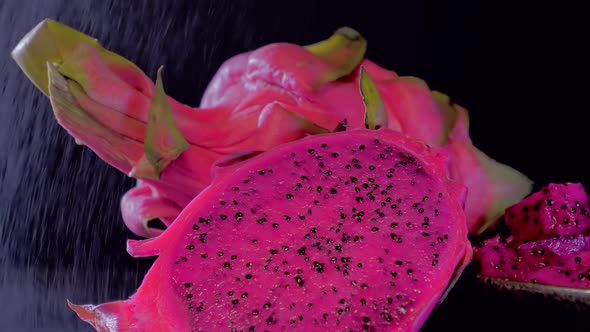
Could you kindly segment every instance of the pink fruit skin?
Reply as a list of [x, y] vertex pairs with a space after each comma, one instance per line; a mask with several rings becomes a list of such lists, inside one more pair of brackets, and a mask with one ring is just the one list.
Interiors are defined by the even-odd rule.
[[480, 262], [482, 275], [509, 279], [514, 281], [529, 282], [559, 286], [590, 289], [590, 217], [587, 212], [588, 198], [582, 185], [578, 183], [565, 183], [563, 184], [550, 184], [506, 210], [505, 219], [511, 230], [511, 236], [503, 240], [499, 235], [487, 240], [475, 248], [475, 260]]
[[135, 256], [159, 255], [138, 291], [130, 299], [94, 306], [71, 305], [78, 315], [100, 331], [181, 331], [249, 329], [323, 331], [336, 328], [345, 330], [418, 331], [449, 285], [453, 283], [472, 257], [462, 205], [465, 198], [465, 188], [447, 178], [446, 153], [387, 129], [375, 131], [359, 129], [344, 132], [316, 135], [274, 148], [267, 152], [236, 164], [225, 163], [215, 170], [213, 183], [193, 200], [163, 234], [155, 238], [129, 242], [128, 251]]
[[[285, 43], [275, 43], [228, 59], [219, 69], [204, 92], [200, 108], [192, 108], [168, 97], [176, 124], [190, 146], [177, 159], [170, 162], [159, 179], [146, 179], [137, 185], [141, 188], [130, 192], [123, 198], [122, 213], [129, 228], [142, 237], [152, 237], [162, 232], [145, 227], [146, 220], [159, 216], [168, 224], [182, 208], [211, 182], [210, 167], [221, 157], [244, 150], [264, 151], [277, 145], [333, 129], [345, 118], [350, 128], [364, 128], [364, 105], [358, 89], [359, 74], [358, 65], [350, 74], [334, 80], [326, 80], [336, 69], [330, 64], [301, 46]], [[478, 234], [507, 208], [530, 192], [531, 182], [525, 176], [505, 165], [498, 163], [473, 146], [468, 133], [468, 115], [465, 109], [451, 102], [446, 96], [431, 91], [425, 82], [413, 77], [402, 77], [364, 58], [360, 63], [374, 81], [381, 95], [389, 118], [388, 128], [407, 134], [432, 146], [440, 146], [448, 152], [451, 177], [466, 185], [469, 191], [465, 207], [470, 233]], [[102, 159], [129, 175], [142, 156], [147, 117], [154, 89], [150, 79], [136, 70], [106, 63], [94, 49], [86, 45], [67, 59], [65, 63], [74, 63], [84, 78], [88, 90], [75, 96], [82, 109], [88, 113], [88, 123], [72, 122], [73, 114], [56, 110], [58, 121], [73, 136], [96, 152]]]

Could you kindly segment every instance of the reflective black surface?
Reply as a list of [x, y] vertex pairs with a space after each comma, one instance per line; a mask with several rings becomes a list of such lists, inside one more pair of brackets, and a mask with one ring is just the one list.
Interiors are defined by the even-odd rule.
[[[540, 185], [551, 182], [580, 181], [590, 185], [587, 123], [582, 118], [588, 110], [587, 94], [588, 83], [580, 80], [588, 57], [581, 53], [587, 39], [577, 18], [583, 11], [566, 5], [518, 8], [497, 3], [484, 5], [466, 1], [435, 5], [408, 1], [393, 4], [344, 1], [134, 1], [0, 0], [0, 331], [90, 331], [66, 306], [66, 298], [78, 303], [95, 303], [127, 297], [137, 288], [152, 259], [133, 259], [125, 253], [125, 239], [132, 237], [122, 224], [118, 208], [119, 198], [134, 182], [95, 157], [88, 149], [76, 145], [54, 119], [47, 99], [28, 81], [8, 55], [19, 39], [45, 17], [53, 18], [99, 39], [104, 46], [134, 61], [152, 78], [160, 65], [165, 65], [166, 91], [188, 105], [197, 105], [205, 86], [221, 63], [230, 56], [273, 42], [283, 41], [304, 44], [321, 40], [344, 24], [359, 30], [369, 42], [367, 57], [385, 67], [425, 79], [433, 89], [443, 91], [471, 111], [471, 134], [475, 144], [491, 156], [526, 173]], [[430, 318], [423, 330], [508, 331], [541, 330], [589, 331], [590, 308], [574, 309], [548, 300], [497, 292], [476, 282], [467, 274]]]

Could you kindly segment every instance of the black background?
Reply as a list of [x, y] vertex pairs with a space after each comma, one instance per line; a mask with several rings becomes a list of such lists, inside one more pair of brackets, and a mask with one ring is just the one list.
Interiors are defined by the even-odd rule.
[[[539, 186], [551, 182], [574, 181], [590, 184], [587, 150], [588, 81], [583, 67], [589, 58], [581, 52], [589, 37], [582, 27], [582, 10], [562, 2], [531, 6], [473, 1], [431, 4], [413, 1], [141, 1], [0, 0], [0, 331], [89, 331], [64, 304], [67, 297], [77, 303], [97, 303], [132, 295], [153, 260], [130, 258], [125, 251], [125, 240], [132, 236], [123, 226], [118, 207], [120, 197], [134, 182], [96, 158], [89, 149], [77, 146], [54, 119], [47, 99], [24, 77], [8, 54], [24, 34], [48, 16], [96, 37], [106, 47], [132, 60], [152, 78], [158, 66], [165, 65], [166, 92], [186, 104], [197, 106], [208, 81], [225, 58], [277, 41], [307, 44], [324, 39], [340, 26], [348, 25], [360, 31], [369, 42], [367, 57], [387, 68], [425, 79], [433, 89], [443, 91], [470, 110], [473, 143], [494, 158], [509, 164], [530, 176]], [[423, 331], [463, 330], [467, 331], [590, 330], [589, 308], [570, 309], [541, 299], [525, 299], [486, 291], [465, 277], [424, 326]]]

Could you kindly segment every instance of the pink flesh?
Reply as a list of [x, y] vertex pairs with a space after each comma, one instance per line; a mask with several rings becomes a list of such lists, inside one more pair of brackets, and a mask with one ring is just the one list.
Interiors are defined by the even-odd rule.
[[506, 210], [506, 223], [512, 228], [516, 241], [528, 240], [530, 241], [557, 236], [576, 235], [587, 229], [590, 229], [590, 217], [585, 209], [589, 207], [588, 198], [581, 184], [577, 183], [568, 183], [564, 184], [551, 184]]
[[[246, 330], [253, 325], [257, 330], [286, 328], [293, 324], [300, 329], [313, 332], [331, 328], [360, 330], [364, 324], [385, 331], [417, 331], [447, 287], [472, 257], [462, 206], [465, 195], [464, 187], [446, 179], [445, 154], [388, 130], [356, 131], [314, 136], [275, 148], [269, 152], [218, 171], [213, 183], [187, 206], [170, 228], [157, 238], [129, 244], [129, 251], [136, 256], [160, 254], [138, 292], [127, 301], [104, 304], [89, 311], [76, 306], [80, 317], [108, 331], [120, 331], [128, 328], [144, 331], [173, 331], [179, 328], [198, 330], [205, 327], [210, 330], [232, 329]], [[113, 327], [107, 329], [101, 320], [103, 310], [119, 317]]]
[[588, 198], [581, 184], [567, 183], [563, 184], [550, 184], [507, 210], [505, 216], [506, 222], [511, 229], [512, 235], [502, 243], [499, 235], [484, 242], [483, 246], [476, 248], [475, 255], [482, 268], [481, 274], [487, 276], [505, 278], [517, 281], [532, 282], [560, 286], [580, 288], [590, 288], [590, 217], [587, 212]]
[[519, 245], [515, 243], [502, 244], [497, 237], [485, 241], [483, 247], [475, 249], [475, 259], [480, 262], [482, 275], [524, 282], [530, 282], [558, 286], [590, 289], [590, 236], [578, 235], [578, 236], [555, 239], [542, 240]]

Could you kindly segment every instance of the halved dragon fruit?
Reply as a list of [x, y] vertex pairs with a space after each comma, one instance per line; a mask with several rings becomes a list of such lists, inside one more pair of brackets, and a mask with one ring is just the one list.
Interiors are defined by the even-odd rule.
[[506, 224], [510, 230], [510, 234], [499, 234], [492, 238], [484, 241], [475, 249], [476, 260], [481, 268], [481, 275], [519, 281], [566, 287], [590, 289], [590, 207], [588, 198], [582, 185], [578, 183], [566, 183], [548, 185], [507, 210], [504, 217]]
[[[215, 165], [213, 183], [186, 206], [172, 225], [159, 237], [140, 241], [129, 241], [128, 250], [134, 257], [159, 255], [137, 292], [130, 299], [98, 305], [70, 305], [80, 317], [100, 331], [184, 331], [213, 330], [249, 331], [294, 329], [305, 331], [324, 331], [334, 329], [346, 331], [417, 331], [471, 259], [471, 251], [463, 208], [466, 192], [465, 187], [448, 179], [447, 154], [443, 151], [386, 128], [374, 130], [357, 128], [338, 132], [314, 135], [275, 147], [246, 160], [225, 158]], [[380, 128], [386, 122], [382, 106], [371, 80], [361, 69], [361, 89], [367, 104], [367, 128]]]
[[[241, 151], [260, 151], [313, 134], [327, 133], [345, 118], [349, 128], [362, 128], [364, 124], [362, 108], [363, 100], [357, 93], [358, 69], [361, 64], [374, 80], [388, 118], [387, 127], [411, 136], [432, 146], [443, 147], [450, 156], [449, 168], [451, 177], [466, 185], [469, 190], [465, 208], [471, 233], [480, 233], [508, 207], [523, 198], [531, 189], [531, 181], [519, 172], [490, 158], [473, 146], [468, 134], [468, 115], [465, 109], [453, 103], [443, 94], [430, 90], [424, 81], [411, 77], [402, 77], [365, 59], [366, 41], [359, 33], [349, 28], [341, 28], [327, 40], [303, 47], [286, 43], [275, 43], [231, 58], [223, 64], [208, 86], [199, 108], [191, 108], [166, 96], [159, 76], [155, 86], [143, 72], [129, 61], [101, 47], [94, 39], [52, 20], [45, 20], [29, 33], [13, 51], [13, 57], [28, 76], [51, 100], [57, 120], [77, 141], [87, 145], [105, 161], [138, 180], [137, 188], [130, 190], [122, 200], [122, 213], [127, 226], [138, 235], [148, 237], [160, 234], [160, 230], [148, 227], [148, 219], [159, 218], [168, 226], [188, 202], [211, 183], [209, 168], [220, 158]], [[60, 87], [49, 87], [48, 72], [58, 73], [68, 80]]]

